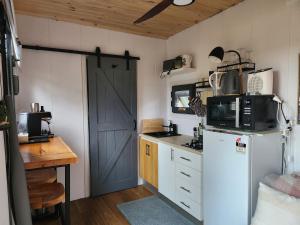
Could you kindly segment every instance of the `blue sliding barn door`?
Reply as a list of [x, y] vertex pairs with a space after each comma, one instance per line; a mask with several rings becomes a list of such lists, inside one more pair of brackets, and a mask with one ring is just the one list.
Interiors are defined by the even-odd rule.
[[89, 127], [89, 140], [91, 187], [91, 195], [92, 197], [137, 186], [137, 133], [136, 129], [137, 109], [137, 85], [136, 60], [130, 60], [128, 65], [125, 59], [102, 57], [99, 63], [96, 56], [88, 56], [87, 61], [88, 91]]

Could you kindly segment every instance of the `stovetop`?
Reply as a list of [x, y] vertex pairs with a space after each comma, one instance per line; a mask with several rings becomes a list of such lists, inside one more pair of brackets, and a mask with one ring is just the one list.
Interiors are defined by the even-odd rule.
[[190, 148], [198, 151], [202, 151], [203, 149], [203, 143], [198, 140], [192, 140], [192, 141], [188, 143], [182, 144], [182, 146]]

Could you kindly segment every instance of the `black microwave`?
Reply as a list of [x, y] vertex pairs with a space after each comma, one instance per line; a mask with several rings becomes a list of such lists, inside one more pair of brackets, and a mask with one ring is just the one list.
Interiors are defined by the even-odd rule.
[[277, 121], [276, 118], [277, 103], [273, 99], [274, 95], [258, 95], [252, 96], [243, 95], [239, 96], [221, 96], [209, 97], [207, 100], [207, 125], [228, 129], [237, 129], [253, 131], [260, 131], [272, 129], [276, 128]]

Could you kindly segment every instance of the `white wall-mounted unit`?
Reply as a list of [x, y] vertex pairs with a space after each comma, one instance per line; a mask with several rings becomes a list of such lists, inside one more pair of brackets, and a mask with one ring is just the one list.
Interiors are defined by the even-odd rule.
[[166, 77], [174, 75], [182, 75], [196, 72], [197, 70], [194, 68], [189, 68], [183, 67], [181, 68], [172, 70], [169, 72], [164, 72], [160, 75], [163, 77]]

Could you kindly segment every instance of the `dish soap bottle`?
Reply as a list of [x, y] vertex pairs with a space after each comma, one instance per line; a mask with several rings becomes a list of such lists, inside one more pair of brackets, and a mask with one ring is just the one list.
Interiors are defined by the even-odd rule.
[[203, 131], [205, 127], [204, 126], [202, 122], [200, 122], [199, 125], [198, 129], [199, 137], [199, 142], [202, 143], [203, 143]]

